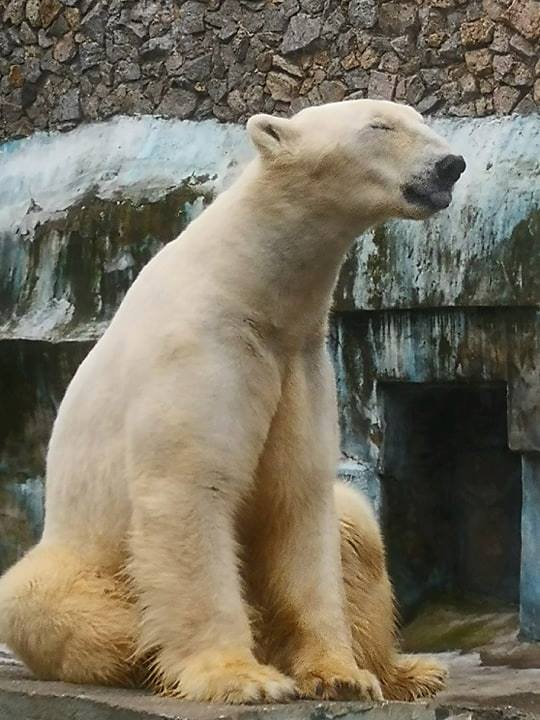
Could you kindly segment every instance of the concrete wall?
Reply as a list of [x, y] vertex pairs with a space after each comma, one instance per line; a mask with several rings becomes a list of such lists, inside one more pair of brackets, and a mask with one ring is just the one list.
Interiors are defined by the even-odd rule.
[[523, 456], [523, 500], [522, 533], [521, 586], [521, 625], [523, 636], [540, 642], [540, 496], [540, 453]]
[[[178, 231], [218, 191], [233, 178], [252, 153], [242, 128], [210, 121], [199, 123], [145, 118], [122, 118], [85, 126], [66, 134], [36, 134], [28, 139], [0, 144], [0, 189], [3, 200], [0, 210], [0, 235], [5, 266], [16, 267], [18, 271], [0, 276], [0, 287], [6, 298], [0, 309], [1, 337], [64, 338], [113, 311], [123, 291], [107, 296], [105, 278], [119, 272], [128, 284], [142, 262]], [[351, 251], [337, 289], [335, 309], [338, 313], [390, 309], [492, 306], [535, 306], [540, 296], [540, 182], [540, 117], [536, 116], [477, 120], [435, 119], [432, 124], [467, 158], [468, 170], [458, 185], [451, 208], [425, 223], [397, 222], [365, 234]], [[89, 287], [77, 289], [66, 247], [79, 242], [82, 251], [76, 258], [86, 269], [79, 274], [92, 276]], [[118, 246], [118, 233], [106, 230], [129, 216], [133, 225], [122, 227], [123, 242]], [[104, 247], [105, 256], [88, 247], [92, 237]], [[145, 235], [155, 243], [145, 251], [140, 249]], [[129, 246], [139, 247], [137, 255], [129, 254]], [[32, 330], [32, 316], [41, 316]], [[59, 274], [62, 287], [52, 281]]]

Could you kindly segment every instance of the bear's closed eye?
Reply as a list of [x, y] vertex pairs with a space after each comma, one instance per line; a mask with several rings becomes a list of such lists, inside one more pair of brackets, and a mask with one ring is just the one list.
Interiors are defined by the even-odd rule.
[[383, 123], [374, 123], [369, 125], [369, 127], [373, 129], [377, 129], [389, 131], [393, 131], [396, 129]]
[[280, 137], [277, 131], [269, 124], [263, 128], [265, 132], [274, 138], [275, 140], [280, 141]]

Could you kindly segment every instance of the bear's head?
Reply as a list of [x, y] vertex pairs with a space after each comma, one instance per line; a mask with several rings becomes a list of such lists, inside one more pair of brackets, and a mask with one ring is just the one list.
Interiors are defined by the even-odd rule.
[[466, 167], [462, 156], [453, 154], [445, 140], [428, 127], [420, 114], [410, 107], [387, 101], [360, 99], [306, 108], [289, 119], [260, 114], [249, 119], [247, 129], [259, 154], [262, 170], [272, 178], [272, 186], [276, 191], [280, 189], [313, 208], [324, 208], [326, 212], [338, 213], [355, 228], [397, 217], [413, 219], [423, 219], [450, 205], [453, 186]]

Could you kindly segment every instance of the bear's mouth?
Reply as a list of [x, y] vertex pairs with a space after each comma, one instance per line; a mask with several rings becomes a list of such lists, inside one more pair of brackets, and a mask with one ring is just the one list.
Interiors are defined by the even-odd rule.
[[451, 189], [438, 187], [432, 188], [427, 188], [423, 185], [408, 184], [402, 187], [402, 192], [405, 199], [410, 205], [435, 212], [446, 208], [450, 205], [452, 198]]

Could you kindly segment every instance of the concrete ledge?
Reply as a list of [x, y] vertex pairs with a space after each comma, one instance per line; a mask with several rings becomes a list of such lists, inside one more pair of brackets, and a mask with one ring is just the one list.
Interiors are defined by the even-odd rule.
[[138, 691], [79, 686], [55, 682], [41, 682], [28, 678], [23, 670], [17, 667], [5, 668], [0, 673], [0, 717], [30, 720], [155, 720], [183, 718], [191, 720], [256, 720], [261, 717], [270, 720], [330, 720], [336, 718], [363, 718], [371, 720], [435, 720], [435, 710], [424, 704], [390, 703], [379, 706], [359, 703], [330, 703], [302, 702], [267, 706], [235, 706], [199, 704], [160, 698]]
[[392, 720], [533, 720], [538, 714], [508, 704], [502, 707], [483, 707], [472, 702], [445, 701], [422, 703], [385, 703], [378, 705], [353, 702], [296, 702], [282, 705], [230, 706], [192, 703], [156, 697], [140, 691], [74, 685], [57, 682], [34, 681], [20, 664], [4, 656], [0, 661], [0, 718], [14, 720]]
[[296, 702], [280, 705], [239, 706], [200, 704], [156, 697], [140, 691], [72, 685], [58, 682], [43, 682], [31, 679], [23, 668], [17, 665], [5, 666], [0, 670], [0, 718], [19, 720], [161, 720], [169, 719], [196, 720], [280, 720], [376, 720], [435, 720], [444, 716], [431, 704], [387, 703], [376, 705], [360, 703], [339, 703]]
[[[10, 654], [5, 646], [0, 645], [0, 720], [500, 720], [539, 720], [540, 714], [540, 648], [537, 644], [525, 646], [512, 642], [500, 646], [501, 656], [493, 663], [484, 664], [478, 652], [439, 654], [450, 670], [449, 688], [434, 701], [413, 703], [308, 702], [300, 701], [277, 705], [237, 706], [193, 703], [154, 696], [144, 691], [79, 685], [35, 680], [24, 666]], [[525, 648], [525, 657], [514, 658], [515, 653]]]

